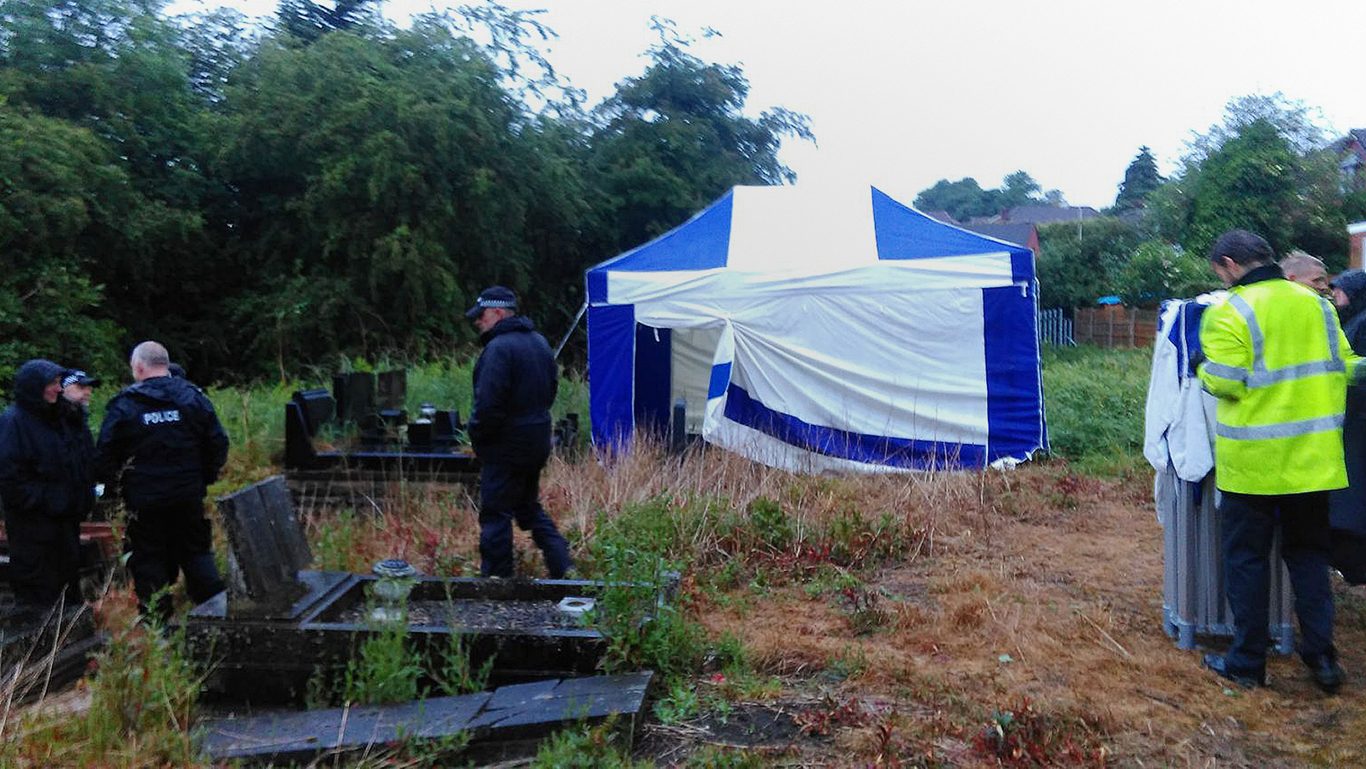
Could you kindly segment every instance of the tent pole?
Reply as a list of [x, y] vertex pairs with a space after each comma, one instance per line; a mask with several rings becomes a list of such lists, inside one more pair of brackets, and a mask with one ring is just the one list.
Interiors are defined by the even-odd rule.
[[554, 357], [556, 360], [572, 334], [576, 329], [585, 312], [588, 307], [588, 303], [586, 302], [581, 305], [570, 328], [554, 350]]

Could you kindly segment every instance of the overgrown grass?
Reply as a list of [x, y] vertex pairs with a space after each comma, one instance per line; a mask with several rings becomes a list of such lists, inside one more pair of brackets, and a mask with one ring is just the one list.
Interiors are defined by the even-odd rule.
[[6, 731], [0, 735], [0, 767], [123, 767], [198, 766], [198, 753], [190, 734], [202, 680], [185, 651], [183, 633], [168, 634], [134, 621], [135, 603], [130, 590], [118, 590], [106, 595], [100, 603], [101, 624], [109, 633], [108, 645], [92, 662], [93, 675], [87, 678], [88, 704], [73, 711], [40, 707], [17, 713], [6, 712]]
[[1136, 468], [1142, 461], [1144, 407], [1153, 353], [1148, 349], [1106, 349], [1085, 345], [1071, 348], [1045, 347], [1043, 362], [1046, 414], [1052, 452], [1072, 462], [1081, 472], [1111, 474]]

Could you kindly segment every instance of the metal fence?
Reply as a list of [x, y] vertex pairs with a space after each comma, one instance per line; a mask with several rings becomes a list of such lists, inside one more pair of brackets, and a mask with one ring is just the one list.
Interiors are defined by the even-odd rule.
[[1076, 342], [1073, 334], [1073, 320], [1067, 317], [1064, 308], [1053, 308], [1040, 311], [1037, 323], [1040, 343], [1058, 346], [1075, 346]]

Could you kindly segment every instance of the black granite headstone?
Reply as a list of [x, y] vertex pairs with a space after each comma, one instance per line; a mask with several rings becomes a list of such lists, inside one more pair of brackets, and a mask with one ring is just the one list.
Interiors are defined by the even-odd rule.
[[399, 370], [380, 372], [377, 378], [377, 395], [375, 405], [378, 410], [403, 410], [406, 405], [406, 370]]
[[308, 588], [298, 580], [298, 572], [308, 566], [312, 559], [306, 540], [294, 512], [289, 491], [283, 476], [274, 476], [218, 500], [218, 507], [226, 529], [235, 565], [236, 585], [230, 588], [229, 613], [243, 616], [278, 616], [288, 611]]

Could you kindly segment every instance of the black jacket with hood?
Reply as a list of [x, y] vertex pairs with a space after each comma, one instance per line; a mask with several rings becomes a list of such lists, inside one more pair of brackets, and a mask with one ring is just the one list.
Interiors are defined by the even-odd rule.
[[149, 378], [127, 388], [114, 397], [107, 406], [97, 445], [98, 476], [107, 483], [118, 482], [127, 505], [134, 510], [157, 506], [202, 500], [208, 485], [215, 481], [227, 458], [228, 439], [208, 398], [189, 381], [171, 376]]
[[87, 515], [94, 506], [94, 448], [88, 428], [63, 410], [71, 407], [59, 395], [56, 403], [49, 404], [42, 397], [49, 382], [65, 373], [63, 367], [50, 361], [39, 359], [26, 362], [15, 375], [14, 401], [0, 416], [0, 495], [7, 518], [14, 520], [34, 516], [79, 520]]
[[529, 318], [518, 315], [503, 319], [479, 337], [484, 349], [475, 365], [473, 374], [474, 400], [469, 426], [470, 440], [481, 461], [528, 465], [543, 465], [550, 451], [551, 429], [551, 408], [558, 389], [558, 370], [550, 346]]

